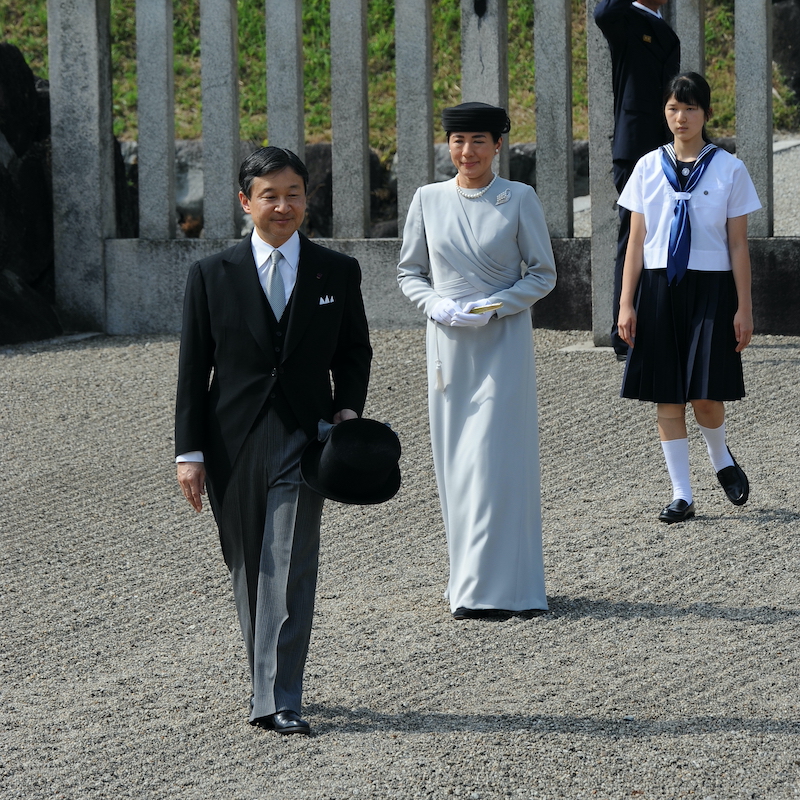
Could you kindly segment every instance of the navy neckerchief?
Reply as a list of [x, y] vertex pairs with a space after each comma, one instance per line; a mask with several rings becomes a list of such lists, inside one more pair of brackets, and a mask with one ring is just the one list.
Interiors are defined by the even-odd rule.
[[674, 145], [671, 143], [661, 146], [661, 163], [665, 177], [676, 194], [676, 203], [673, 220], [671, 224], [667, 260], [667, 278], [670, 285], [679, 283], [684, 276], [688, 265], [691, 243], [691, 228], [688, 204], [692, 190], [696, 187], [718, 148], [712, 142], [705, 145], [696, 159], [694, 167], [687, 180], [685, 187], [681, 188], [678, 173], [678, 168]]

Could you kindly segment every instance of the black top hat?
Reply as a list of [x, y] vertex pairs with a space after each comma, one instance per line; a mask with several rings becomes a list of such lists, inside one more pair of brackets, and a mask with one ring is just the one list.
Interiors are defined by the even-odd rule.
[[399, 439], [388, 425], [374, 420], [359, 418], [341, 422], [333, 426], [324, 442], [317, 439], [310, 441], [301, 456], [300, 469], [303, 480], [313, 490], [329, 499], [348, 504], [375, 504], [390, 500], [397, 492], [402, 481], [398, 464], [401, 451]]

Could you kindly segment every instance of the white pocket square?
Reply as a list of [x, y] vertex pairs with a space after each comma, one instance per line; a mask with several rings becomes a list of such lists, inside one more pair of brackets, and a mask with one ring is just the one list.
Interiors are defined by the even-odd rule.
[[320, 297], [319, 304], [319, 305], [323, 305], [330, 304], [334, 303], [334, 299], [333, 296], [323, 296], [325, 297]]

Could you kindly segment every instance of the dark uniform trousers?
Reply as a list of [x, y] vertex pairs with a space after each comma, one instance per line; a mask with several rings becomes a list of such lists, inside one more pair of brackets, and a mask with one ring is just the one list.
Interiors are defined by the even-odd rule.
[[[631, 213], [628, 209], [618, 206], [619, 222], [617, 249], [614, 274], [613, 313], [612, 321], [611, 342], [615, 352], [621, 355], [627, 353], [627, 344], [618, 336], [617, 322], [619, 311], [624, 263], [630, 231]], [[633, 171], [636, 162], [632, 160], [614, 159], [613, 164], [613, 181], [618, 194], [622, 192]]]

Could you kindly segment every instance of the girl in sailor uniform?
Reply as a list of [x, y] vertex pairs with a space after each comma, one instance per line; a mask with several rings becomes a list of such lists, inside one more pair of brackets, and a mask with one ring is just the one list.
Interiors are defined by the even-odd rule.
[[666, 523], [681, 522], [696, 514], [690, 482], [688, 438], [685, 417], [686, 402], [690, 402], [718, 479], [731, 503], [744, 505], [749, 495], [748, 479], [726, 445], [724, 401], [740, 400], [745, 394], [740, 353], [749, 345], [753, 331], [750, 260], [747, 237], [747, 215], [762, 207], [744, 163], [709, 141], [704, 127], [711, 114], [710, 87], [701, 75], [689, 71], [672, 79], [665, 95], [665, 117], [675, 140], [642, 157], [617, 202], [632, 212], [631, 231], [625, 261], [618, 325], [621, 338], [630, 346], [620, 396], [656, 403], [659, 435], [673, 489], [673, 501], [662, 510], [658, 518]]

